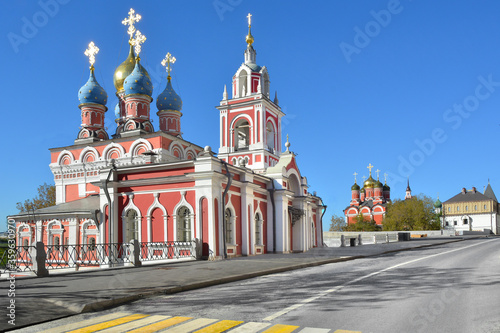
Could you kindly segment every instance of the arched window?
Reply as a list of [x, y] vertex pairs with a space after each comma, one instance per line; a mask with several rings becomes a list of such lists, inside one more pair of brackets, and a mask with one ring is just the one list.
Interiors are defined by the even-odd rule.
[[23, 246], [25, 251], [27, 251], [29, 247], [29, 243], [28, 239], [24, 239], [23, 242]]
[[126, 233], [125, 242], [127, 243], [134, 239], [140, 240], [138, 238], [138, 216], [137, 212], [133, 209], [129, 209], [126, 213], [125, 219], [125, 223]]
[[224, 217], [225, 229], [225, 239], [227, 244], [233, 244], [233, 230], [232, 217], [230, 209], [226, 209]]
[[239, 93], [238, 97], [243, 97], [247, 95], [249, 93], [247, 85], [247, 73], [243, 70], [242, 70], [239, 75]]
[[270, 122], [268, 122], [266, 127], [267, 135], [267, 146], [269, 150], [273, 151], [275, 148], [275, 132], [273, 124]]
[[261, 245], [262, 241], [261, 236], [261, 230], [262, 220], [259, 213], [258, 212], [255, 216], [255, 245]]
[[191, 229], [190, 212], [188, 208], [184, 206], [183, 206], [178, 209], [177, 218], [177, 241], [179, 241], [186, 242], [191, 240]]
[[96, 241], [95, 237], [90, 237], [89, 240], [89, 249], [91, 250], [95, 250]]
[[236, 124], [234, 134], [235, 132], [235, 150], [249, 149], [248, 148], [248, 147], [250, 143], [250, 127], [248, 121], [244, 120], [241, 120]]
[[262, 93], [268, 97], [269, 99], [270, 93], [270, 82], [268, 73], [266, 71], [263, 76], [263, 82], [264, 80], [261, 90], [262, 88]]
[[55, 236], [54, 239], [54, 246], [55, 250], [59, 250], [60, 248], [60, 238], [59, 236]]

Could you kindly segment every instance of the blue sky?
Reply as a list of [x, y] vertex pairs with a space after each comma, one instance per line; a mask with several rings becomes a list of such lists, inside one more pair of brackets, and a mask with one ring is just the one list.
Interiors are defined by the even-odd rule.
[[165, 88], [166, 75], [159, 64], [168, 51], [177, 58], [172, 75], [174, 88], [183, 100], [182, 130], [186, 139], [202, 146], [209, 145], [219, 150], [219, 115], [214, 106], [219, 104], [225, 84], [230, 85], [232, 76], [244, 59], [247, 13], [253, 14], [252, 31], [258, 64], [268, 66], [272, 91], [277, 90], [281, 107], [287, 115], [283, 121], [283, 138], [288, 133], [302, 173], [307, 176], [311, 192], [316, 191], [328, 206], [324, 224], [326, 228], [332, 214], [340, 215], [349, 202], [354, 172], [368, 176], [367, 164], [372, 164], [383, 173], [387, 172], [392, 198], [403, 198], [408, 176], [414, 194], [422, 193], [445, 201], [460, 191], [462, 187], [483, 189], [489, 178], [494, 191], [499, 191], [497, 142], [500, 120], [500, 1], [434, 1], [426, 0], [376, 1], [260, 1], [238, 0], [194, 1], [133, 1], [20, 0], [3, 3], [3, 18], [0, 23], [2, 58], [3, 124], [0, 137], [3, 147], [3, 199], [0, 203], [0, 215], [16, 214], [15, 203], [35, 196], [38, 185], [53, 182], [48, 148], [67, 146], [73, 143], [81, 121], [77, 93], [88, 77], [88, 59], [82, 54], [91, 40], [100, 48], [96, 63], [96, 78], [109, 95], [106, 123], [110, 134], [115, 130], [112, 110], [116, 101], [112, 79], [114, 69], [126, 58], [128, 34], [121, 22], [132, 6], [143, 17], [137, 27], [147, 38], [141, 53], [142, 63], [153, 77], [154, 98]]

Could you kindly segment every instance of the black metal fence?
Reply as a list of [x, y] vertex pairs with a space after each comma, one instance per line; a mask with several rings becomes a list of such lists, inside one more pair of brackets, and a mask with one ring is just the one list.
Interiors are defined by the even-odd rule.
[[5, 250], [0, 256], [0, 273], [33, 272], [40, 276], [39, 272], [57, 269], [102, 268], [124, 265], [128, 264], [138, 266], [143, 262], [148, 262], [162, 260], [173, 260], [181, 258], [196, 258], [197, 248], [197, 242], [194, 240], [189, 242], [178, 242], [174, 241], [162, 242], [141, 242], [133, 241], [129, 243], [112, 243], [81, 245], [46, 245], [39, 243], [35, 246], [17, 246]]
[[24, 272], [32, 270], [33, 264], [32, 254], [35, 249], [35, 246], [17, 246], [13, 247], [4, 248], [3, 252], [0, 256], [0, 274], [8, 271], [13, 272]]

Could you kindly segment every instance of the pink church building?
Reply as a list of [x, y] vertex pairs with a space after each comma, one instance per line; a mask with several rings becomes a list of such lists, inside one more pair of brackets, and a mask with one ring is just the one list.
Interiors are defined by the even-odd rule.
[[130, 49], [127, 59], [114, 71], [114, 84], [118, 101], [114, 111], [117, 130], [110, 136], [104, 126], [104, 117], [109, 115], [107, 107], [107, 93], [99, 84], [94, 75], [95, 45], [91, 44], [86, 52], [91, 56], [90, 78], [78, 93], [82, 127], [74, 129], [78, 137], [69, 145], [50, 149], [52, 171], [56, 188], [56, 206], [8, 217], [16, 221], [18, 245], [32, 246], [41, 241], [47, 246], [95, 246], [101, 244], [124, 244], [135, 240], [143, 244], [154, 244], [158, 249], [167, 244], [196, 241], [200, 246], [201, 255], [218, 257], [262, 254], [270, 252], [301, 252], [322, 245], [322, 217], [326, 209], [320, 197], [309, 192], [309, 185], [287, 140], [283, 152], [281, 120], [285, 116], [276, 97], [271, 100], [268, 68], [257, 64], [249, 20], [244, 61], [233, 76], [231, 90], [224, 87], [223, 96], [218, 107], [220, 120], [220, 146], [216, 154], [210, 147], [186, 141], [181, 132], [182, 100], [172, 87], [170, 75], [171, 66], [175, 60], [169, 53], [163, 63], [168, 66], [169, 75], [165, 89], [157, 96], [152, 95], [153, 87], [147, 71], [140, 63], [140, 31], [130, 30]]

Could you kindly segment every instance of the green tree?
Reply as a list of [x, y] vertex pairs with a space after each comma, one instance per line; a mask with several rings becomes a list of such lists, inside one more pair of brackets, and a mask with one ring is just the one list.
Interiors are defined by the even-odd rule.
[[48, 207], [55, 205], [56, 200], [55, 199], [56, 193], [55, 189], [55, 185], [49, 185], [45, 183], [39, 186], [37, 190], [39, 195], [32, 199], [27, 199], [23, 202], [17, 202], [16, 207], [20, 213], [38, 209]]
[[360, 212], [356, 217], [355, 219], [356, 223], [351, 223], [347, 226], [346, 231], [380, 231], [381, 229], [382, 228], [378, 225], [376, 223], [373, 219], [371, 220], [366, 220]]
[[337, 231], [342, 232], [340, 231], [345, 231], [347, 226], [346, 225], [345, 218], [334, 214], [335, 215], [332, 215], [330, 227], [329, 226], [329, 231]]
[[420, 193], [419, 195], [408, 200], [402, 200], [398, 199], [388, 204], [385, 218], [383, 222], [383, 229], [388, 231], [401, 230], [407, 231], [414, 230], [440, 230], [440, 224], [439, 219], [435, 213], [432, 199]]

